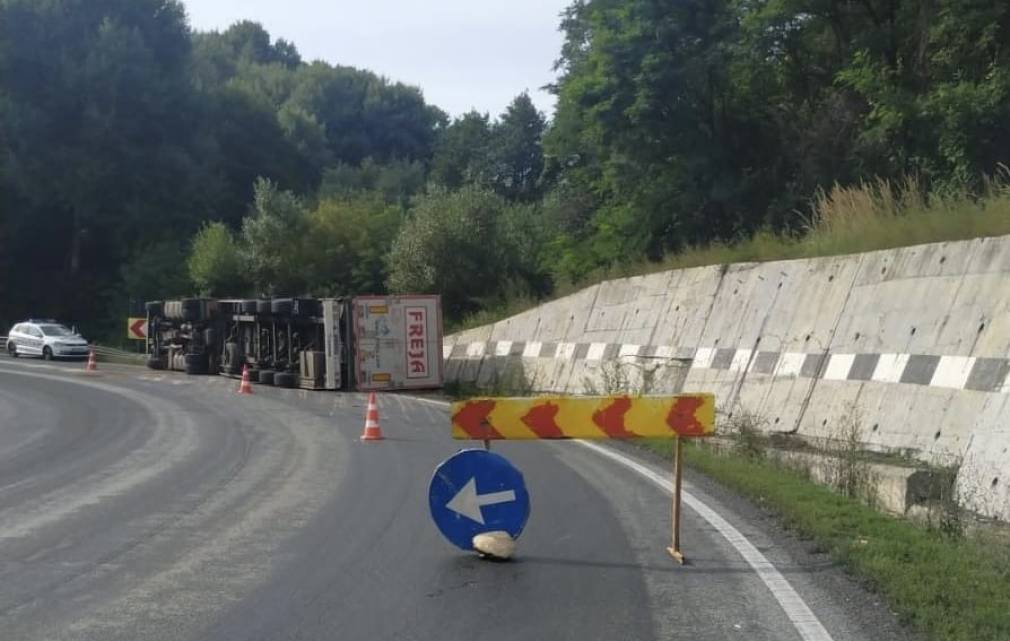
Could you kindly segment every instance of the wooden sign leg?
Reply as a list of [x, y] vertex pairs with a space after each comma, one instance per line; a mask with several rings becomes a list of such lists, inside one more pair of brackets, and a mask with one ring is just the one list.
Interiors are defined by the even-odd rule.
[[680, 548], [680, 528], [681, 506], [682, 478], [682, 466], [683, 462], [682, 447], [683, 440], [677, 437], [674, 457], [674, 486], [672, 512], [672, 546], [667, 549], [668, 553], [679, 563], [683, 565], [685, 560]]

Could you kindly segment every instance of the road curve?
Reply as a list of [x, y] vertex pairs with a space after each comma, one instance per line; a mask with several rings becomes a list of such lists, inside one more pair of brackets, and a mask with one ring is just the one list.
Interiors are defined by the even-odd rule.
[[850, 640], [905, 637], [886, 611], [827, 564], [779, 541], [780, 534], [746, 514], [747, 508], [703, 483], [691, 486], [692, 495], [729, 521], [773, 563], [820, 622], [827, 637], [812, 636], [794, 621], [741, 553], [713, 525], [687, 510], [684, 539], [692, 564], [676, 567], [663, 551], [669, 529], [669, 497], [658, 487], [596, 452], [573, 443], [506, 443], [494, 447], [524, 471], [534, 509], [514, 563], [489, 563], [455, 549], [442, 539], [427, 515], [426, 487], [434, 466], [461, 447], [448, 438], [447, 409], [437, 403], [386, 394], [380, 405], [385, 442], [361, 443], [363, 396], [257, 388], [254, 397], [235, 396], [232, 381], [107, 367], [86, 377], [78, 364], [59, 366], [1, 358], [0, 363], [0, 628], [3, 641], [33, 640], [410, 639], [648, 639]]

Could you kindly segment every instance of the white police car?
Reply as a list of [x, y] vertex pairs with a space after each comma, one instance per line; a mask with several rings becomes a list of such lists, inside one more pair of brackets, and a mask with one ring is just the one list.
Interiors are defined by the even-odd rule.
[[39, 356], [47, 360], [62, 357], [78, 357], [87, 356], [89, 352], [89, 345], [81, 336], [65, 326], [51, 319], [30, 319], [24, 322], [16, 324], [8, 333], [6, 347], [7, 353], [13, 357], [25, 355]]

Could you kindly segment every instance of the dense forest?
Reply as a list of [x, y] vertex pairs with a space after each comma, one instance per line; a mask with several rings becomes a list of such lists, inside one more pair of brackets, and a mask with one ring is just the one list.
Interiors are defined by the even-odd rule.
[[611, 264], [659, 258], [692, 246], [743, 239], [760, 230], [802, 234], [814, 194], [831, 186], [910, 176], [930, 191], [965, 189], [1010, 160], [1010, 2], [963, 0], [577, 0], [558, 18], [565, 42], [558, 54], [555, 114], [541, 114], [523, 92], [500, 114], [467, 113], [452, 119], [415, 88], [358, 69], [302, 59], [294, 43], [274, 38], [259, 24], [241, 21], [223, 32], [194, 32], [177, 0], [0, 0], [0, 323], [31, 314], [71, 319], [97, 335], [117, 333], [132, 301], [188, 294], [245, 296], [407, 291], [443, 293], [446, 313], [453, 320], [517, 297], [538, 298]]

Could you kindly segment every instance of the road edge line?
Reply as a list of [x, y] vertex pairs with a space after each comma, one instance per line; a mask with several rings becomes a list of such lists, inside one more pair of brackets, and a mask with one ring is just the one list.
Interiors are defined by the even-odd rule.
[[[683, 502], [718, 531], [756, 573], [779, 604], [786, 616], [804, 641], [835, 641], [807, 604], [789, 582], [761, 552], [741, 532], [709, 506], [685, 489], [682, 494]], [[648, 467], [614, 450], [583, 440], [572, 441], [635, 472], [652, 482], [662, 490], [672, 495], [673, 483]], [[451, 402], [408, 395], [403, 395], [411, 399], [445, 407], [450, 406]]]
[[[736, 528], [709, 506], [685, 489], [682, 494], [684, 504], [688, 506], [719, 532], [752, 568], [769, 590], [804, 641], [834, 641], [817, 617], [788, 581], [760, 551]], [[576, 443], [618, 463], [651, 481], [662, 490], [672, 495], [673, 483], [648, 467], [620, 453], [590, 442], [577, 439]]]

